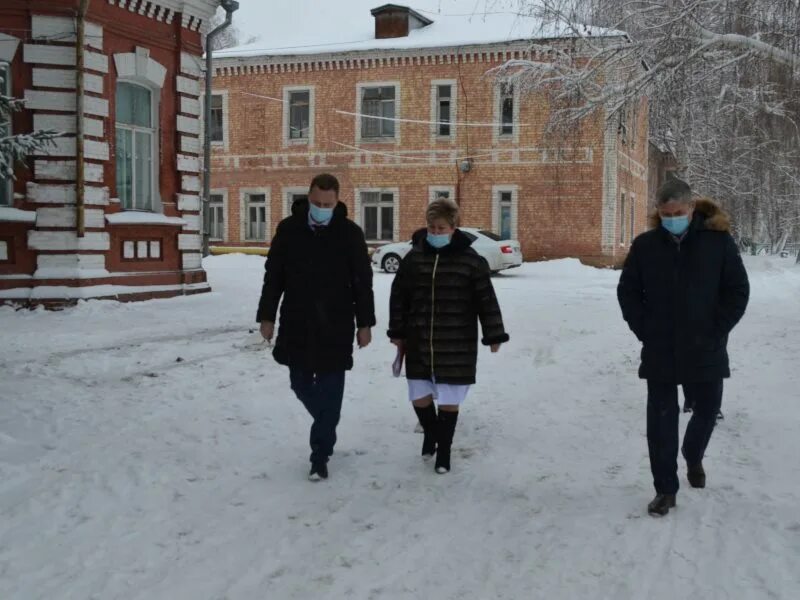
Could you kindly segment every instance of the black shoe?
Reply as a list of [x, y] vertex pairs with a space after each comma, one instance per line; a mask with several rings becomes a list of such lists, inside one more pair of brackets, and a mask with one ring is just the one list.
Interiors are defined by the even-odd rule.
[[435, 467], [436, 473], [443, 474], [450, 472], [450, 458], [452, 441], [458, 418], [458, 412], [440, 411], [439, 411], [437, 422], [436, 436], [437, 446]]
[[706, 480], [706, 475], [701, 461], [696, 465], [687, 465], [687, 477], [691, 487], [700, 489], [705, 488]]
[[423, 444], [421, 453], [424, 460], [428, 460], [433, 457], [436, 451], [436, 431], [437, 415], [435, 406], [432, 401], [429, 405], [423, 408], [418, 407], [414, 407], [424, 434]]
[[316, 482], [328, 479], [328, 471], [327, 464], [323, 463], [312, 463], [311, 469], [308, 477], [310, 481]]
[[655, 516], [662, 516], [667, 515], [670, 509], [676, 506], [676, 494], [657, 494], [653, 501], [650, 502], [648, 506], [648, 514]]

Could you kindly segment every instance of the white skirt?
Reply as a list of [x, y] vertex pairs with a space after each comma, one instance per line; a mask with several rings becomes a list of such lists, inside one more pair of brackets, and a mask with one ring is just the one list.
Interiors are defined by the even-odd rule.
[[422, 399], [428, 396], [432, 396], [437, 403], [441, 405], [459, 405], [464, 402], [471, 386], [465, 385], [436, 384], [429, 380], [408, 379], [409, 400], [411, 402]]

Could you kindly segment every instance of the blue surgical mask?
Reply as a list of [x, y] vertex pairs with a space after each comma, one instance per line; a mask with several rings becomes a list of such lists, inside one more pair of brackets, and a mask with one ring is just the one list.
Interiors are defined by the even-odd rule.
[[312, 203], [309, 203], [310, 207], [310, 216], [314, 223], [320, 225], [328, 225], [332, 218], [334, 208], [321, 208]]
[[679, 236], [686, 232], [690, 224], [688, 215], [682, 215], [684, 216], [670, 217], [661, 217], [662, 226], [668, 231], [674, 235]]
[[446, 246], [450, 243], [450, 234], [431, 234], [429, 231], [427, 234], [427, 241], [433, 248], [440, 249]]

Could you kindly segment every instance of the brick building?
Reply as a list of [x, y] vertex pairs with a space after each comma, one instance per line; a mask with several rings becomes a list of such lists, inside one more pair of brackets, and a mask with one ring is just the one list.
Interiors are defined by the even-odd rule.
[[[15, 170], [16, 180], [0, 180], [0, 302], [37, 303], [66, 303], [81, 298], [117, 298], [127, 300], [195, 293], [209, 290], [201, 264], [199, 151], [202, 35], [220, 0], [90, 0], [85, 19], [83, 45], [77, 43], [79, 0], [4, 0], [0, 9], [0, 64], [7, 93], [26, 100], [26, 109], [14, 115], [9, 125], [14, 133], [50, 128], [67, 134]], [[83, 104], [83, 136], [77, 136], [79, 105]], [[79, 93], [78, 65], [83, 62], [83, 93]], [[78, 181], [78, 164], [83, 162], [83, 181]]]
[[[216, 53], [212, 107], [213, 170], [210, 218], [212, 244], [231, 246], [266, 245], [278, 222], [288, 214], [293, 199], [305, 195], [312, 176], [325, 170], [338, 176], [342, 185], [341, 198], [372, 244], [403, 240], [424, 223], [424, 208], [431, 199], [442, 194], [457, 199], [463, 211], [462, 224], [490, 229], [502, 237], [520, 239], [526, 260], [573, 256], [593, 264], [616, 264], [622, 259], [632, 238], [646, 227], [648, 138], [647, 102], [644, 98], [620, 120], [608, 124], [601, 115], [567, 135], [545, 135], [550, 110], [545, 96], [527, 94], [487, 76], [486, 72], [512, 58], [531, 58], [530, 41], [509, 31], [508, 22], [434, 16], [392, 4], [348, 16], [347, 23], [374, 19], [374, 37], [360, 42], [284, 50], [259, 49], [265, 42]], [[549, 42], [571, 52], [580, 51], [577, 40], [555, 35]]]

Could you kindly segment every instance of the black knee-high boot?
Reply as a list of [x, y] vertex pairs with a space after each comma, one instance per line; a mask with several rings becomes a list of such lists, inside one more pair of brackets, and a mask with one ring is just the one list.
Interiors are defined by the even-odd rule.
[[438, 415], [436, 435], [437, 449], [435, 468], [437, 473], [443, 474], [450, 471], [450, 457], [452, 441], [458, 418], [458, 412], [444, 411], [440, 410]]
[[436, 448], [436, 428], [437, 418], [436, 407], [432, 401], [428, 406], [422, 408], [414, 406], [414, 408], [424, 432], [424, 436], [422, 450], [421, 454], [424, 459], [430, 459], [435, 454]]

